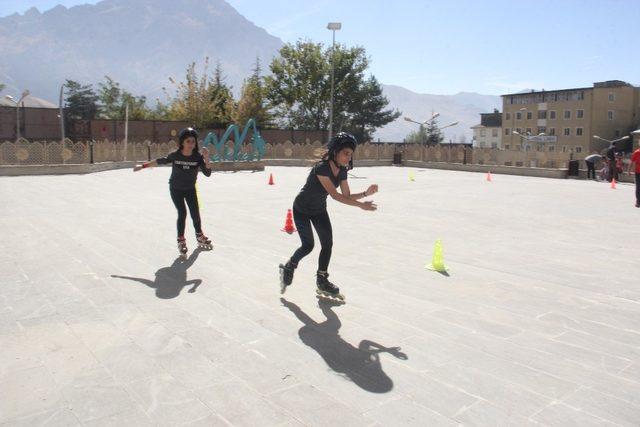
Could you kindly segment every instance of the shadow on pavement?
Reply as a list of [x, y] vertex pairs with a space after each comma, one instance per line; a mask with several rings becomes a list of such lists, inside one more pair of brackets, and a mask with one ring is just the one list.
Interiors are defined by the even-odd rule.
[[156, 297], [163, 299], [169, 299], [177, 297], [184, 287], [193, 286], [187, 291], [193, 294], [203, 281], [200, 279], [187, 280], [187, 269], [192, 266], [203, 249], [197, 247], [186, 260], [181, 257], [176, 258], [171, 266], [161, 268], [156, 271], [154, 281], [143, 278], [115, 275], [111, 275], [111, 277], [136, 281], [156, 290]]
[[388, 348], [368, 340], [362, 340], [357, 348], [340, 337], [338, 332], [341, 327], [341, 321], [331, 308], [341, 304], [320, 300], [318, 304], [327, 320], [319, 323], [312, 319], [295, 304], [281, 297], [282, 304], [290, 310], [304, 325], [298, 332], [299, 336], [303, 343], [312, 348], [321, 356], [332, 370], [345, 376], [361, 388], [372, 393], [385, 393], [393, 390], [393, 382], [382, 369], [379, 356], [380, 352], [387, 352], [399, 359], [407, 360], [407, 355], [401, 352], [399, 347], [392, 347]]

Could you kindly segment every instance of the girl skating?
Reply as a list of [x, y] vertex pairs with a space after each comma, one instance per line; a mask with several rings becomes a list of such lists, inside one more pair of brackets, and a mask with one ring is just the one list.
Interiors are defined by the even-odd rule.
[[177, 227], [177, 238], [178, 248], [181, 256], [185, 257], [188, 251], [184, 234], [185, 230], [187, 210], [185, 206], [185, 200], [188, 207], [196, 234], [196, 239], [199, 246], [206, 249], [212, 249], [212, 242], [203, 232], [201, 228], [201, 221], [197, 196], [195, 185], [199, 168], [206, 177], [211, 176], [211, 168], [208, 149], [204, 148], [200, 154], [197, 141], [198, 135], [196, 130], [190, 127], [179, 131], [179, 148], [174, 152], [170, 153], [167, 157], [158, 159], [135, 166], [133, 170], [135, 172], [148, 167], [152, 167], [162, 164], [172, 163], [172, 171], [169, 183], [171, 198], [178, 212]]
[[[363, 192], [351, 194], [347, 179], [347, 173], [357, 142], [354, 136], [348, 133], [340, 132], [328, 143], [326, 155], [311, 169], [305, 184], [294, 201], [293, 208], [294, 221], [301, 240], [301, 245], [284, 265], [280, 263], [281, 293], [285, 292], [287, 286], [291, 285], [295, 269], [301, 259], [310, 253], [314, 246], [312, 227], [316, 230], [321, 246], [316, 277], [317, 291], [317, 296], [344, 301], [344, 296], [339, 292], [339, 288], [328, 280], [328, 268], [333, 244], [331, 223], [326, 206], [326, 201], [328, 194], [336, 201], [370, 211], [376, 210], [376, 206], [372, 201], [358, 202], [359, 199], [370, 196], [378, 191], [376, 183]], [[340, 186], [340, 193], [335, 189]]]

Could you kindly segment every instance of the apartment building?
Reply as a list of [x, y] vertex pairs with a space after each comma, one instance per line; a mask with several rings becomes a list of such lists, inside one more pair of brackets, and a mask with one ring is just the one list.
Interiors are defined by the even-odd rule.
[[473, 148], [502, 148], [502, 114], [497, 109], [490, 113], [481, 113], [481, 123], [470, 128], [473, 130]]
[[539, 91], [502, 95], [503, 102], [502, 125], [502, 142], [505, 150], [542, 151], [572, 153], [576, 159], [585, 157], [591, 151], [601, 151], [609, 145], [607, 141], [613, 140], [629, 135], [631, 131], [638, 129], [640, 121], [640, 89], [622, 81], [614, 80], [594, 83], [593, 87], [588, 87], [547, 91]]

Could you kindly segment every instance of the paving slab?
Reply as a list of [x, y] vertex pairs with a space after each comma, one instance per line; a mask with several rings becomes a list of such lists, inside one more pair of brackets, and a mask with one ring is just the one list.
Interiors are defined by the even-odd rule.
[[[348, 179], [353, 193], [378, 183], [377, 212], [368, 212], [328, 200], [335, 241], [329, 274], [348, 299], [345, 305], [324, 304], [315, 298], [315, 273], [319, 247], [298, 266], [292, 286], [281, 296], [277, 268], [299, 245], [298, 235], [282, 232], [285, 216], [308, 173], [308, 167], [269, 167], [263, 172], [218, 172], [198, 182], [203, 228], [215, 243], [212, 251], [197, 250], [191, 222], [187, 219], [188, 259], [179, 260], [175, 240], [176, 214], [168, 192], [169, 168], [156, 168], [135, 173], [125, 169], [84, 175], [0, 177], [0, 367], [0, 425], [272, 425], [276, 426], [375, 425], [640, 425], [640, 209], [634, 208], [634, 187], [621, 183], [616, 190], [598, 182], [495, 175], [490, 183], [479, 173], [388, 167], [357, 168]], [[437, 238], [442, 240], [447, 274], [427, 270]], [[267, 185], [271, 173], [276, 185]]]

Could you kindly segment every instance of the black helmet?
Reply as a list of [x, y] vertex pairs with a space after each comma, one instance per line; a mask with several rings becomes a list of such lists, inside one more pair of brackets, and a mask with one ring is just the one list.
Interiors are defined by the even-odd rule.
[[[338, 152], [345, 148], [351, 148], [354, 152], [357, 144], [356, 138], [352, 134], [344, 132], [338, 132], [329, 142], [327, 146], [327, 155], [328, 159], [333, 159], [335, 162], [335, 157]], [[347, 168], [349, 170], [353, 169], [353, 159], [351, 159]]]
[[357, 144], [357, 140], [352, 134], [344, 132], [338, 132], [330, 141], [327, 146], [328, 151], [330, 156], [331, 157], [344, 148], [350, 148], [353, 150], [355, 150]]
[[197, 132], [194, 128], [190, 127], [189, 127], [182, 129], [179, 134], [179, 141], [181, 145], [187, 137], [194, 137], [197, 142], [198, 138], [198, 134]]

